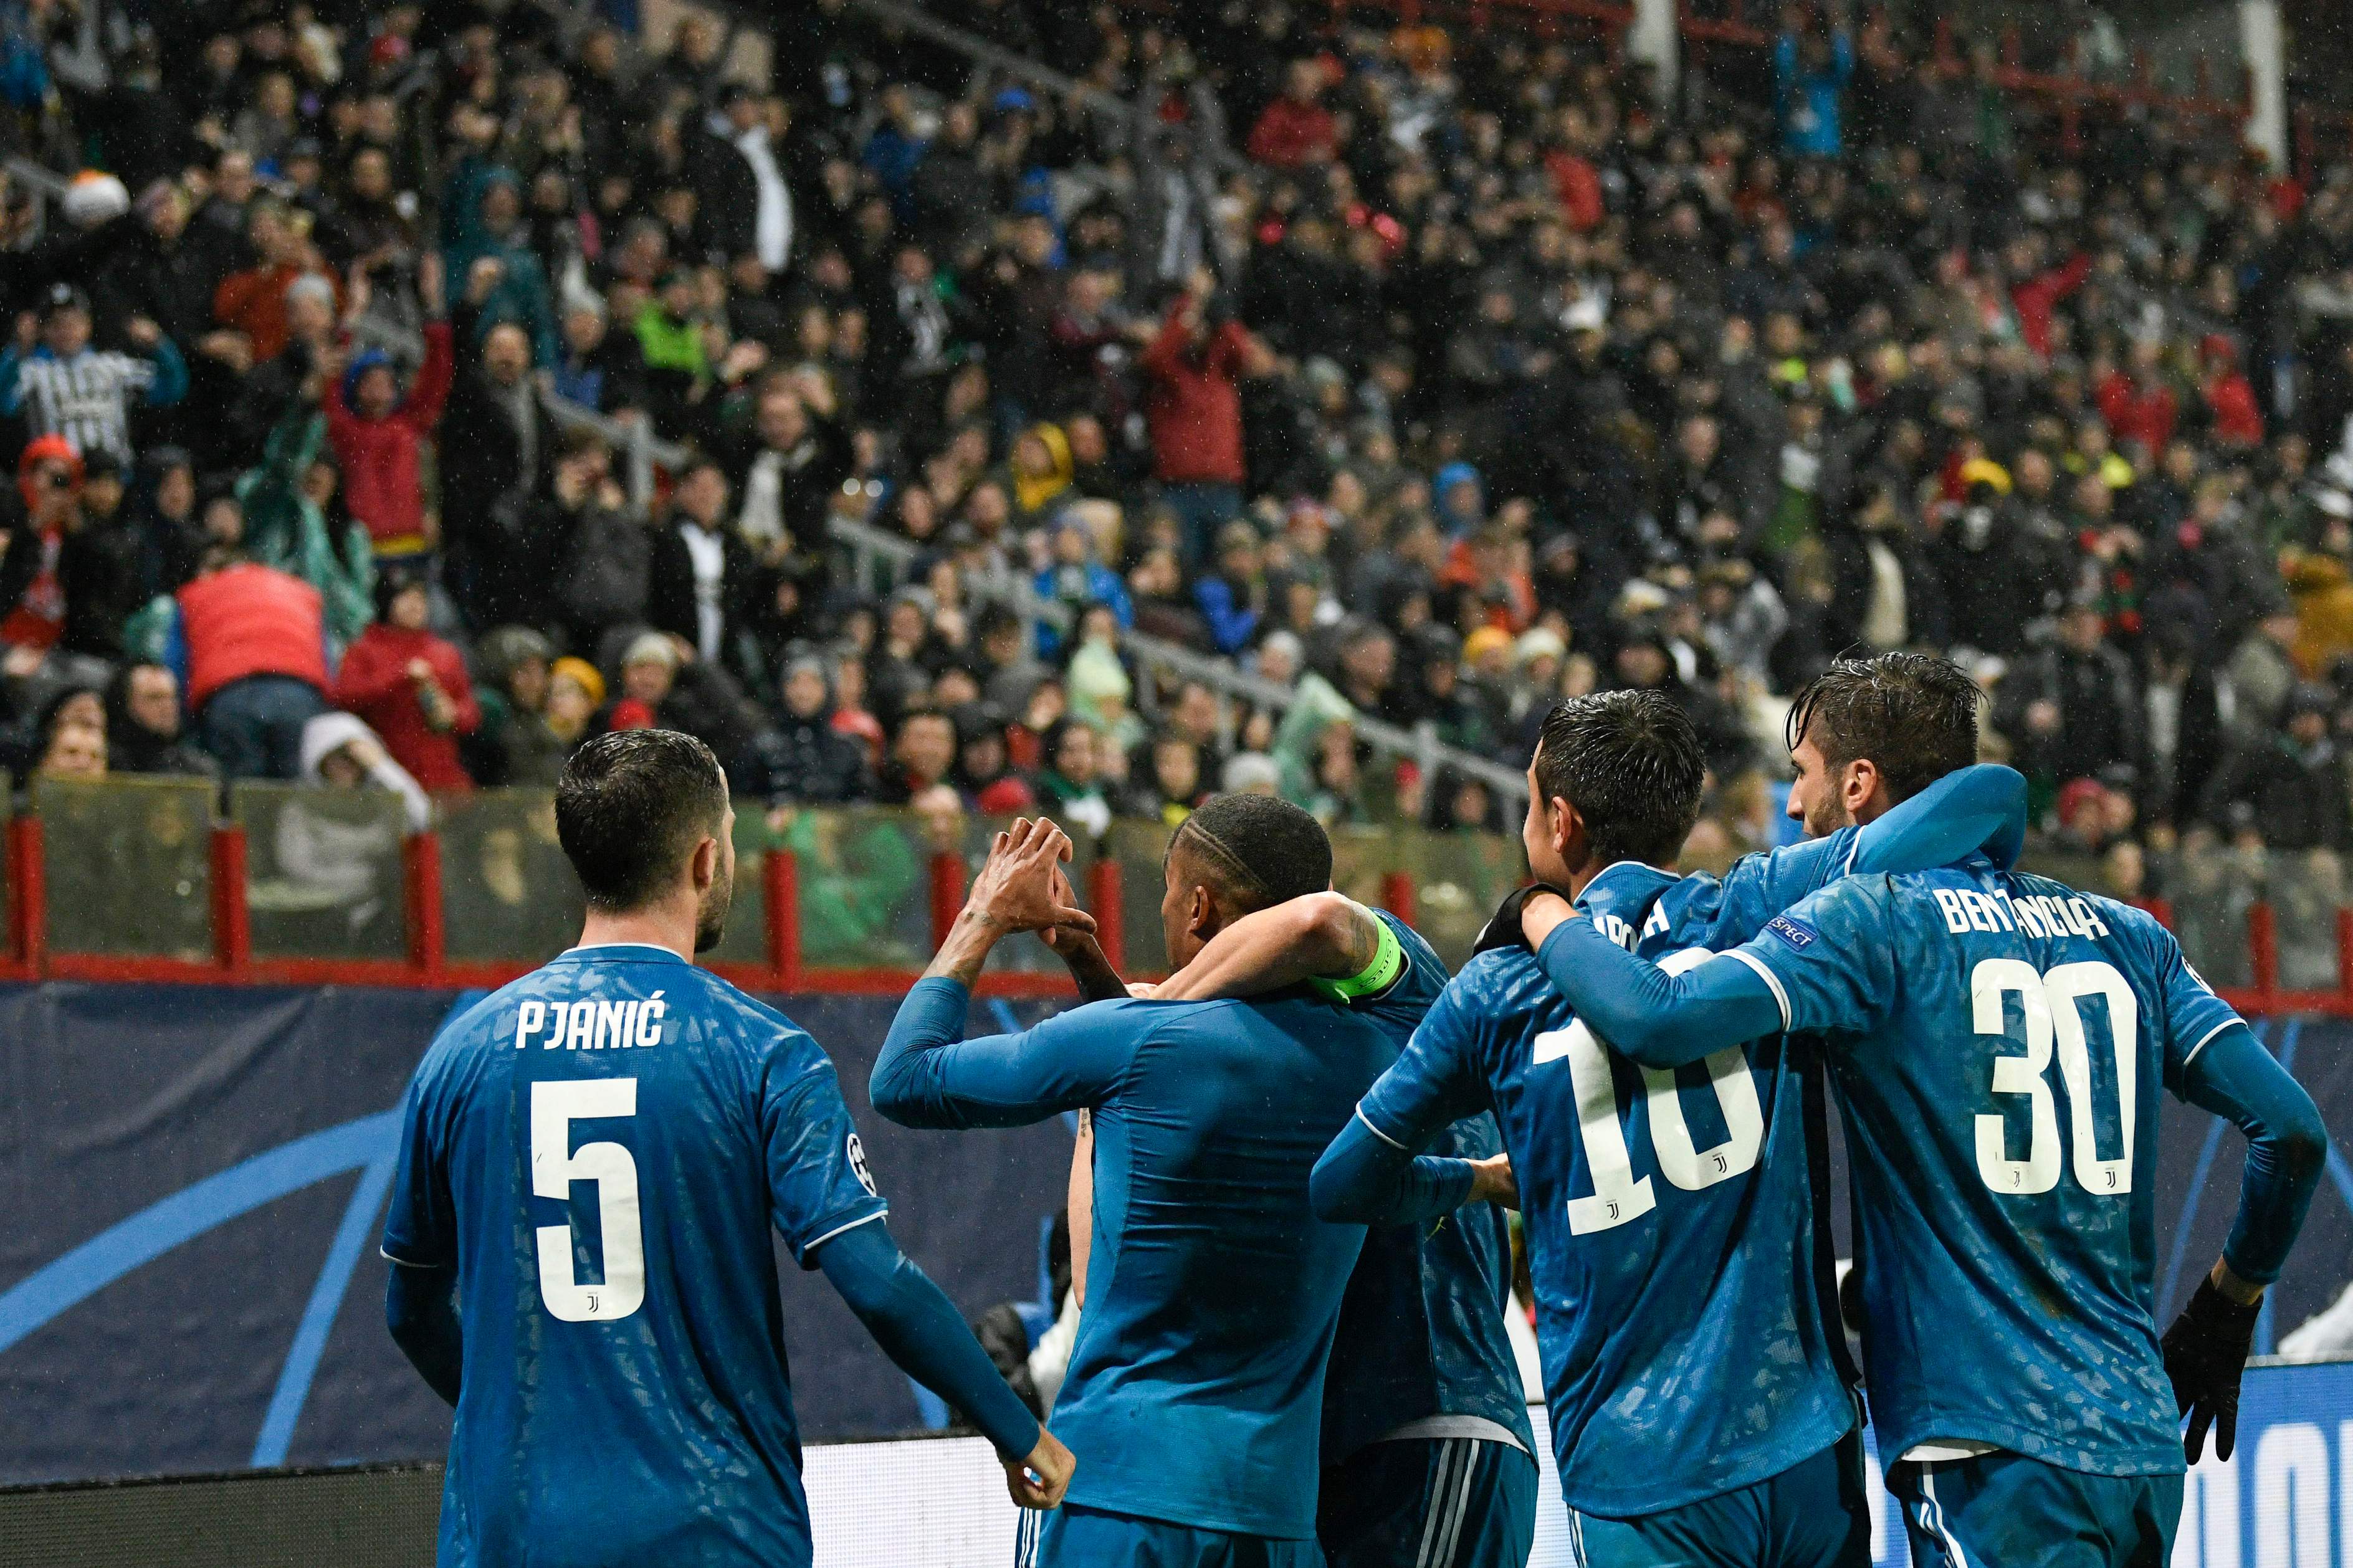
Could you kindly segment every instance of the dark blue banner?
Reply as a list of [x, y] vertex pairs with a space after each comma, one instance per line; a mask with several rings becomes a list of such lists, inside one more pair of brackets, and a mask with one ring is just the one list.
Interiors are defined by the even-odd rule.
[[[401, 1090], [455, 994], [396, 990], [50, 985], [0, 989], [0, 1482], [438, 1457], [447, 1442], [447, 1415], [391, 1345], [381, 1323], [385, 1266], [376, 1253]], [[1040, 1297], [1041, 1222], [1060, 1207], [1071, 1134], [1060, 1122], [1015, 1132], [908, 1133], [867, 1112], [862, 1086], [894, 1006], [892, 998], [770, 997], [817, 1037], [836, 1059], [900, 1240], [969, 1314]], [[818, 1440], [916, 1430], [938, 1415], [880, 1354], [827, 1288], [782, 1261], [792, 1375], [806, 1436]], [[2218, 1253], [2235, 1201], [2242, 1145], [2234, 1131], [2175, 1105], [2165, 1121], [2158, 1252], [2161, 1310], [2168, 1314]], [[2325, 1306], [2353, 1270], [2353, 1172], [2335, 1154], [2309, 1228], [2265, 1322], [2263, 1346]], [[2287, 1021], [2263, 1025], [2265, 1037], [2314, 1092], [2340, 1141], [2353, 1131], [2353, 1026]], [[1015, 1022], [998, 1003], [990, 1026]]]

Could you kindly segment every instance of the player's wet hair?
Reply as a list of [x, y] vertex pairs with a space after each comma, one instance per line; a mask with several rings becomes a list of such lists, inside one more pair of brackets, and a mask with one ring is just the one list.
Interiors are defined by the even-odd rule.
[[1706, 766], [1699, 738], [1687, 714], [1667, 697], [1654, 690], [1620, 690], [1570, 699], [1554, 705], [1543, 721], [1535, 768], [1536, 784], [1546, 800], [1566, 798], [1583, 817], [1593, 862], [1604, 867], [1622, 859], [1657, 865], [1675, 858], [1698, 817]]
[[1857, 760], [1870, 760], [1882, 774], [1891, 803], [1905, 800], [1947, 774], [1976, 763], [1978, 752], [1978, 713], [1984, 692], [1955, 662], [1934, 655], [1898, 651], [1861, 658], [1839, 658], [1799, 694], [1788, 714], [1784, 739], [1791, 751], [1809, 738], [1833, 771]]
[[725, 777], [713, 753], [702, 741], [682, 732], [655, 729], [617, 731], [590, 739], [571, 756], [556, 787], [555, 814], [559, 840], [578, 876], [590, 906], [622, 912], [642, 907], [659, 898], [673, 885], [700, 839], [723, 832], [727, 798]]
[[1214, 796], [1184, 820], [1170, 841], [1171, 857], [1181, 847], [1192, 855], [1207, 883], [1242, 913], [1331, 889], [1333, 858], [1330, 840], [1323, 826], [1303, 809], [1274, 796], [1238, 792]]

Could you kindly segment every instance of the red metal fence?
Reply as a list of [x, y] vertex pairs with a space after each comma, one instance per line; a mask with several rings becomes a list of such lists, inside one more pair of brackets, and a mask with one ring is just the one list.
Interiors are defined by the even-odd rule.
[[[8, 820], [8, 931], [0, 960], [0, 981], [69, 980], [219, 984], [337, 984], [441, 988], [501, 985], [531, 969], [529, 962], [454, 963], [448, 957], [440, 840], [432, 832], [409, 837], [402, 857], [407, 953], [400, 960], [259, 957], [252, 950], [245, 828], [232, 822], [215, 826], [210, 841], [212, 952], [205, 958], [58, 953], [49, 945], [44, 826], [37, 815]], [[895, 995], [911, 988], [917, 975], [897, 969], [812, 967], [803, 963], [798, 860], [789, 849], [770, 849], [760, 861], [765, 921], [760, 964], [713, 963], [712, 969], [747, 990]], [[2329, 990], [2282, 990], [2276, 920], [2271, 904], [2258, 901], [2247, 910], [2246, 933], [2251, 986], [2223, 988], [2225, 997], [2250, 1016], [2293, 1012], [2353, 1016], [2353, 908], [2335, 910], [2338, 985]], [[1099, 921], [1099, 938], [1114, 966], [1125, 966], [1124, 878], [1131, 868], [1105, 857], [1086, 868], [1087, 900]], [[944, 939], [965, 896], [965, 863], [955, 854], [939, 854], [929, 859], [929, 906], [934, 942]], [[1069, 995], [1069, 982], [1058, 973], [992, 972], [983, 974], [978, 990], [987, 996], [1051, 998]], [[1410, 875], [1392, 870], [1380, 877], [1380, 902], [1408, 921], [1414, 921], [1417, 888]], [[2170, 927], [2174, 911], [2164, 900], [2140, 905]]]

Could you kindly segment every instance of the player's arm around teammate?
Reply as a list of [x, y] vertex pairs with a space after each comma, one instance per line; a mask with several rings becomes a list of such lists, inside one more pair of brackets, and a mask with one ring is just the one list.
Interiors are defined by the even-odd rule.
[[[1851, 881], [1816, 895], [1768, 927], [1768, 935], [1677, 976], [1619, 948], [1556, 899], [1532, 900], [1525, 918], [1547, 973], [1611, 1045], [1647, 1067], [1672, 1068], [1772, 1028], [1868, 1033], [1883, 1025], [1899, 988], [1883, 903], [1862, 884]], [[2187, 1101], [2235, 1122], [2249, 1141], [2240, 1205], [2222, 1254], [2162, 1343], [2179, 1412], [2189, 1417], [2184, 1453], [2195, 1462], [2212, 1427], [2220, 1457], [2232, 1448], [2240, 1383], [2262, 1295], [2284, 1267], [2327, 1157], [2327, 1131], [2311, 1099], [2236, 1016], [2192, 973], [2170, 935], [2152, 926], [2153, 964], [2163, 976], [2165, 1016], [2155, 1023], [2187, 1046], [2179, 1067], [2167, 1066], [2168, 1085]]]

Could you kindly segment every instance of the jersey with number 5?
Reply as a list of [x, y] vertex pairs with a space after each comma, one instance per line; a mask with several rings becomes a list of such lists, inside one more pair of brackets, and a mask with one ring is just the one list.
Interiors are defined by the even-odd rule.
[[474, 1563], [808, 1564], [811, 1547], [770, 1234], [772, 1225], [805, 1268], [828, 1237], [883, 1215], [829, 1061], [808, 1035], [720, 979], [659, 948], [620, 945], [573, 950], [453, 1019], [428, 1051], [408, 1094], [385, 1252], [396, 1264], [456, 1268], [463, 1332], [462, 1384], [444, 1487], [441, 1568]]
[[1898, 1456], [1923, 1443], [1978, 1442], [2095, 1475], [2163, 1474], [2183, 1468], [2178, 1418], [2153, 1321], [2158, 1095], [2235, 1016], [2189, 967], [2172, 936], [2145, 913], [2036, 876], [2000, 872], [1980, 859], [1946, 870], [1849, 879], [1808, 899], [1734, 954], [1767, 981], [1790, 1028], [1823, 1034], [1844, 1117], [1859, 1216], [1867, 1377], [1883, 1452]]
[[[1608, 1050], [1582, 1024], [1524, 948], [1478, 953], [1446, 988], [1398, 1063], [1366, 1100], [1360, 1113], [1382, 1135], [1493, 1106], [1519, 1184], [1554, 1447], [1565, 1499], [1581, 1513], [1617, 1518], [1659, 1512], [1767, 1479], [1831, 1446], [1855, 1424], [1813, 1273], [1802, 1100], [1798, 1069], [1778, 1037], [1729, 1049], [1679, 1072], [1650, 1072]], [[1718, 904], [1714, 882], [1682, 883], [1651, 868], [1625, 865], [1593, 882], [1581, 900], [1601, 928], [1676, 970], [1709, 956], [1685, 948], [1708, 931]]]

